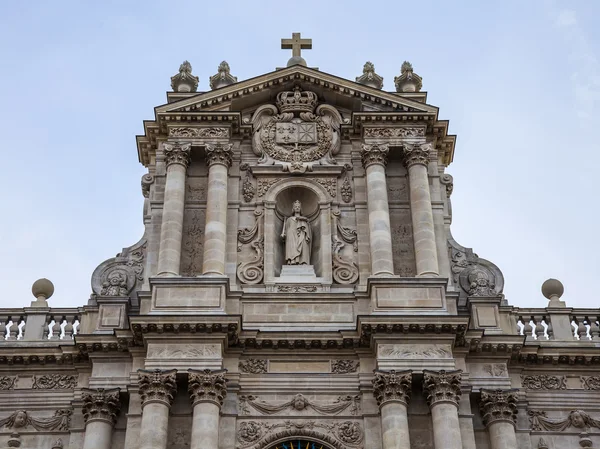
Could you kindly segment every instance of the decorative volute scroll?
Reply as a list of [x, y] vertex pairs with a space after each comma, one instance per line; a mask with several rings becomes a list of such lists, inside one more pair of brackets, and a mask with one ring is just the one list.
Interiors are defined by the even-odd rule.
[[225, 376], [226, 370], [217, 370], [215, 371], [208, 369], [202, 371], [190, 369], [188, 372], [188, 391], [192, 403], [192, 407], [201, 402], [211, 402], [221, 408], [223, 401], [227, 394], [227, 388]]
[[346, 227], [342, 227], [339, 219], [341, 215], [339, 211], [333, 211], [332, 215], [334, 223], [334, 231], [332, 234], [332, 259], [333, 267], [332, 274], [335, 281], [339, 284], [352, 284], [358, 281], [359, 275], [358, 265], [354, 262], [343, 257], [340, 252], [346, 243], [352, 244], [355, 252], [358, 250], [357, 241], [357, 232]]
[[365, 169], [372, 164], [377, 164], [381, 165], [386, 166], [388, 161], [389, 145], [387, 144], [375, 144], [371, 145], [363, 144], [361, 153], [362, 163]]
[[502, 295], [504, 280], [502, 273], [498, 267], [491, 262], [481, 258], [470, 248], [466, 248], [458, 244], [450, 234], [448, 242], [450, 254], [452, 276], [455, 288], [459, 291], [460, 305], [465, 305], [467, 297], [471, 296], [488, 297], [497, 297]]
[[341, 149], [340, 129], [343, 119], [336, 109], [327, 105], [318, 105], [318, 95], [310, 91], [302, 91], [300, 87], [296, 86], [293, 92], [280, 92], [277, 97], [276, 106], [270, 105], [263, 105], [256, 110], [252, 118], [253, 132], [253, 151], [261, 159], [257, 162], [261, 165], [282, 165], [284, 171], [295, 173], [304, 173], [312, 170], [313, 165], [331, 165], [336, 163], [334, 157]]
[[206, 144], [206, 159], [207, 165], [220, 164], [225, 165], [228, 169], [232, 164], [232, 152], [233, 144], [222, 144], [218, 143], [216, 144]]
[[177, 142], [172, 143], [170, 142], [164, 142], [163, 145], [163, 150], [165, 157], [165, 161], [167, 166], [173, 164], [180, 164], [186, 167], [189, 165], [190, 161], [191, 143], [187, 142], [183, 143]]
[[429, 159], [431, 152], [432, 145], [428, 143], [424, 144], [405, 144], [403, 147], [404, 162], [407, 168], [410, 168], [412, 165], [419, 164], [427, 166], [429, 162]]
[[506, 390], [489, 390], [481, 389], [481, 396], [480, 405], [484, 423], [487, 426], [496, 422], [501, 421], [508, 422], [516, 426], [518, 389]]
[[401, 371], [397, 372], [395, 370], [385, 371], [375, 370], [372, 382], [373, 386], [373, 393], [380, 407], [387, 402], [394, 401], [398, 401], [403, 403], [408, 407], [412, 388], [412, 370]]
[[166, 405], [170, 407], [174, 399], [175, 394], [177, 390], [176, 377], [177, 370], [162, 370], [158, 369], [154, 370], [146, 370], [140, 369], [138, 371], [139, 391], [142, 403], [142, 407], [147, 404], [153, 402], [158, 402]]
[[238, 251], [242, 251], [242, 245], [250, 245], [252, 249], [255, 253], [251, 260], [239, 263], [237, 269], [237, 275], [241, 282], [245, 284], [256, 284], [262, 281], [264, 273], [264, 256], [263, 211], [258, 209], [253, 212], [256, 218], [254, 226], [250, 229], [246, 228], [238, 230]]
[[147, 240], [145, 236], [138, 242], [129, 248], [124, 248], [122, 252], [100, 264], [93, 272], [91, 282], [93, 294], [100, 296], [131, 296], [142, 287], [143, 282], [147, 251]]
[[104, 421], [114, 426], [115, 425], [121, 408], [121, 404], [119, 396], [120, 390], [119, 388], [105, 390], [104, 388], [96, 389], [82, 388], [83, 412], [84, 419], [86, 423], [93, 421]]
[[448, 402], [458, 406], [461, 394], [461, 370], [447, 371], [443, 370], [437, 371], [424, 370], [423, 388], [428, 403], [430, 407], [438, 403]]

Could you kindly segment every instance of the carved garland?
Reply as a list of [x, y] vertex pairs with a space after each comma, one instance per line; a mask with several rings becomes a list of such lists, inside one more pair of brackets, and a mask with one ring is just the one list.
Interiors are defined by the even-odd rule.
[[74, 389], [77, 385], [77, 378], [73, 375], [69, 375], [51, 374], [49, 375], [43, 375], [38, 377], [34, 375], [32, 377], [32, 389]]
[[17, 410], [8, 417], [0, 420], [0, 428], [5, 427], [15, 429], [24, 428], [30, 425], [38, 431], [65, 431], [69, 430], [71, 416], [73, 412], [69, 409], [59, 409], [61, 410], [56, 410], [53, 417], [45, 418], [35, 418], [29, 415], [27, 411], [23, 410]]
[[567, 389], [566, 380], [566, 376], [535, 375], [521, 375], [522, 382], [522, 386], [529, 390], [563, 390]]
[[275, 404], [259, 401], [257, 396], [240, 396], [240, 408], [243, 414], [249, 414], [248, 406], [264, 415], [274, 415], [289, 409], [298, 412], [309, 409], [314, 411], [322, 415], [337, 415], [349, 408], [350, 415], [357, 415], [360, 409], [360, 400], [359, 396], [339, 396], [334, 403], [326, 405], [319, 404], [309, 400], [301, 394], [297, 394], [291, 399], [283, 403]]
[[228, 128], [207, 127], [201, 128], [193, 128], [187, 127], [183, 128], [177, 127], [179, 128], [171, 128], [169, 131], [169, 136], [172, 137], [197, 138], [224, 138], [229, 137], [229, 132]]
[[242, 186], [242, 195], [246, 203], [251, 202], [256, 192], [256, 189], [251, 181], [250, 176], [250, 172], [249, 165], [246, 163], [240, 165], [240, 170], [244, 171], [246, 172]]
[[592, 418], [583, 410], [572, 410], [566, 418], [558, 419], [551, 419], [546, 417], [546, 412], [538, 410], [528, 410], [528, 413], [531, 429], [535, 431], [563, 431], [570, 427], [586, 430], [592, 427], [599, 428], [600, 430], [600, 421]]

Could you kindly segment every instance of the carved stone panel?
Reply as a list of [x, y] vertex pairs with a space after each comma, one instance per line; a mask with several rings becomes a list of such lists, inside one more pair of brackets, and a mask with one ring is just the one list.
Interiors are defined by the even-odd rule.
[[196, 276], [202, 273], [203, 252], [205, 217], [205, 209], [186, 209], [184, 216], [181, 263], [181, 273], [185, 276]]
[[405, 277], [413, 277], [416, 273], [414, 246], [412, 224], [410, 210], [406, 209], [392, 209], [390, 212], [390, 219], [392, 242], [394, 270], [395, 274]]

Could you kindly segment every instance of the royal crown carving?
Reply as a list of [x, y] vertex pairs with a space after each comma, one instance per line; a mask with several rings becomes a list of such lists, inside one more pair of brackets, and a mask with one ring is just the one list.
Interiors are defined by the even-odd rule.
[[253, 150], [256, 155], [260, 156], [259, 165], [282, 165], [284, 170], [294, 173], [302, 173], [312, 170], [313, 165], [331, 165], [336, 163], [334, 157], [340, 149], [340, 126], [343, 120], [338, 111], [333, 107], [326, 105], [317, 106], [318, 98], [314, 92], [301, 90], [298, 85], [293, 90], [279, 93], [276, 100], [277, 107], [270, 105], [265, 105], [258, 108], [252, 117], [253, 131]]

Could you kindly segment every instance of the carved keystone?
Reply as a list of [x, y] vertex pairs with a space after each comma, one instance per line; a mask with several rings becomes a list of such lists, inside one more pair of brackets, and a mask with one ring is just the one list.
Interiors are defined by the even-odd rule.
[[142, 407], [149, 403], [156, 402], [162, 403], [168, 407], [172, 405], [177, 388], [176, 379], [176, 370], [143, 370], [138, 370], [139, 390], [142, 402]]
[[481, 389], [481, 397], [480, 406], [483, 417], [484, 424], [488, 426], [496, 422], [504, 421], [515, 425], [517, 412], [517, 395], [518, 389], [504, 390], [485, 390]]
[[458, 407], [461, 394], [461, 378], [462, 370], [446, 371], [445, 370], [435, 371], [424, 370], [423, 390], [426, 396], [430, 408], [439, 403], [451, 403]]
[[220, 407], [221, 407], [226, 396], [227, 390], [225, 375], [227, 370], [222, 370], [212, 371], [208, 369], [200, 371], [190, 369], [188, 372], [188, 390], [193, 407], [197, 404], [203, 402], [211, 402]]
[[372, 381], [373, 385], [373, 393], [380, 407], [386, 403], [392, 401], [398, 401], [403, 403], [408, 407], [412, 386], [412, 370], [396, 372], [394, 369], [388, 372], [375, 370], [374, 377]]
[[116, 423], [121, 407], [119, 395], [120, 389], [118, 388], [106, 390], [102, 388], [96, 389], [82, 388], [83, 414], [86, 424], [92, 421], [104, 421], [114, 426]]

